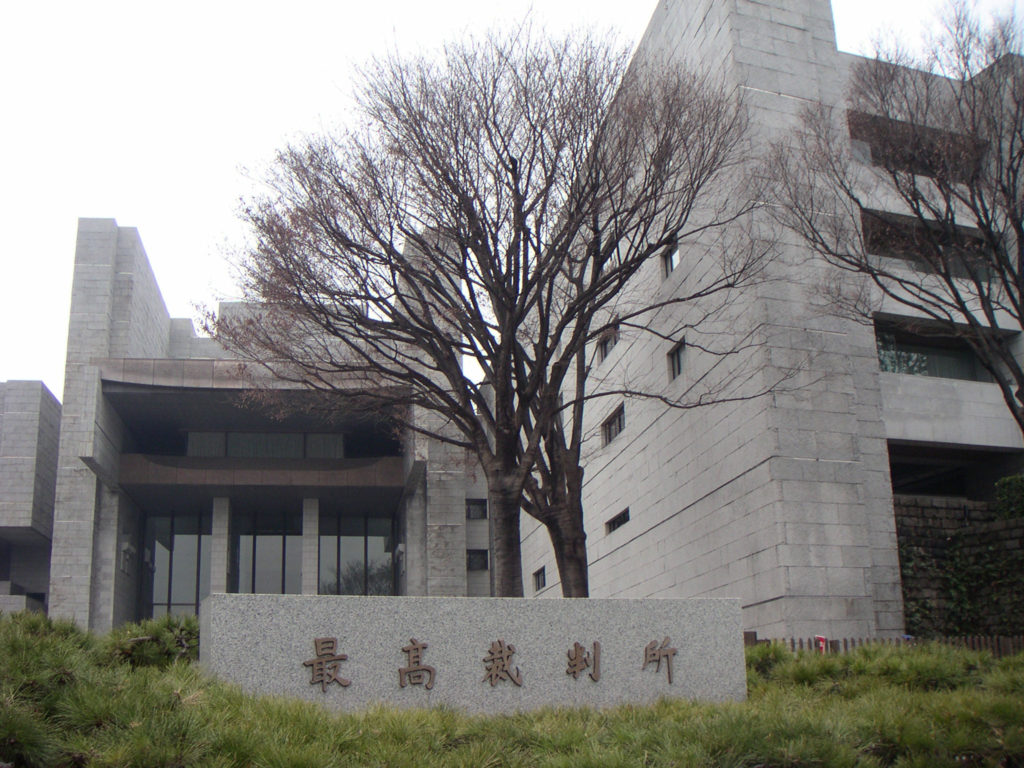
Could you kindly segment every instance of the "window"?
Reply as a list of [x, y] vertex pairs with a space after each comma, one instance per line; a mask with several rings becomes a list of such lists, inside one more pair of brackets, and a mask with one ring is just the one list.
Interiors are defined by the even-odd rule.
[[228, 591], [237, 593], [296, 594], [301, 592], [302, 545], [302, 525], [301, 512], [297, 509], [266, 509], [253, 511], [242, 510], [232, 511], [230, 519], [231, 572]]
[[980, 167], [985, 145], [969, 137], [937, 129], [859, 112], [849, 112], [848, 126], [851, 139], [863, 142], [869, 148], [871, 164], [892, 171], [937, 178], [949, 183], [968, 182], [977, 177]]
[[532, 573], [534, 591], [538, 592], [546, 586], [546, 574], [545, 567], [542, 566], [541, 568]]
[[392, 520], [389, 516], [352, 514], [337, 508], [321, 510], [319, 517], [319, 555], [318, 594], [347, 595], [395, 595], [394, 560], [394, 529]]
[[467, 571], [483, 571], [488, 570], [488, 550], [484, 549], [469, 549], [467, 552]]
[[878, 322], [876, 326], [876, 340], [880, 371], [885, 372], [987, 382], [993, 379], [964, 340], [948, 336], [932, 336], [919, 334], [897, 324]]
[[862, 209], [861, 216], [864, 245], [867, 253], [877, 256], [900, 259], [928, 272], [945, 273], [958, 278], [970, 277], [972, 272], [981, 279], [987, 279], [989, 250], [979, 230], [938, 222], [928, 224], [914, 217], [867, 209]]
[[143, 558], [145, 566], [143, 573], [142, 598], [144, 615], [154, 617], [170, 614], [198, 614], [199, 603], [210, 592], [211, 515], [207, 513], [187, 513], [168, 511], [147, 516], [145, 524]]
[[487, 499], [466, 498], [466, 520], [483, 520], [487, 519]]
[[226, 434], [222, 432], [188, 432], [187, 455], [195, 457], [223, 457], [226, 453]]
[[662, 258], [664, 276], [667, 277], [676, 269], [680, 262], [680, 255], [678, 247], [664, 254]]
[[670, 380], [674, 380], [682, 374], [684, 357], [685, 341], [681, 341], [672, 348], [668, 355], [668, 363]]
[[309, 433], [205, 432], [189, 432], [188, 437], [186, 455], [194, 457], [213, 458], [227, 457], [231, 458], [314, 459], [345, 459], [344, 440], [343, 434], [331, 433]]
[[597, 343], [597, 350], [599, 361], [603, 362], [610, 355], [611, 351], [619, 341], [618, 327], [614, 327], [602, 333]]
[[616, 515], [605, 523], [606, 534], [609, 534], [628, 523], [630, 519], [630, 515], [629, 508], [626, 509]]
[[625, 428], [624, 406], [620, 405], [615, 411], [602, 425], [602, 433], [603, 445], [607, 445], [619, 435]]

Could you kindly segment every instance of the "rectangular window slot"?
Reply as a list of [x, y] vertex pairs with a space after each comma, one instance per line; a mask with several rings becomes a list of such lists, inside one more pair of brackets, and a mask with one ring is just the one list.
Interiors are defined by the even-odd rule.
[[682, 374], [684, 358], [685, 342], [680, 342], [672, 348], [668, 355], [668, 360], [670, 380], [674, 380]]
[[469, 549], [467, 552], [467, 571], [484, 571], [488, 570], [488, 550], [484, 549]]
[[546, 586], [546, 574], [545, 567], [542, 567], [534, 572], [533, 573], [533, 581], [534, 591], [538, 592]]
[[629, 508], [626, 509], [605, 522], [606, 534], [609, 534], [628, 523], [630, 519], [630, 515]]
[[680, 256], [679, 249], [675, 248], [670, 252], [664, 254], [662, 260], [664, 276], [667, 277], [677, 268], [680, 262]]
[[466, 498], [466, 520], [483, 520], [487, 519], [487, 500], [476, 498]]
[[612, 415], [602, 425], [602, 431], [603, 445], [607, 445], [615, 439], [625, 428], [624, 406], [620, 405]]
[[599, 339], [597, 343], [597, 352], [599, 361], [603, 362], [609, 355], [618, 342], [619, 336], [617, 328], [613, 328], [604, 332]]

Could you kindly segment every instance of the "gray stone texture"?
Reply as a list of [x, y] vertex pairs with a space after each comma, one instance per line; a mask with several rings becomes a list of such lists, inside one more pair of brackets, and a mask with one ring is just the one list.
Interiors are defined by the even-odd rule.
[[[233, 487], [302, 488], [311, 495], [303, 501], [303, 593], [316, 595], [318, 573], [317, 492], [348, 486], [403, 486], [397, 553], [400, 590], [416, 595], [467, 595], [465, 499], [476, 477], [464, 451], [421, 436], [411, 438], [406, 458], [337, 461], [330, 467], [295, 467], [255, 461], [238, 470], [198, 467], [179, 457], [151, 457], [135, 453], [135, 438], [103, 393], [104, 383], [161, 387], [232, 390], [247, 386], [239, 375], [239, 363], [211, 339], [197, 337], [191, 320], [169, 317], [136, 229], [119, 227], [113, 219], [83, 219], [79, 221], [66, 368], [64, 415], [58, 451], [56, 437], [60, 415], [44, 408], [39, 430], [49, 427], [53, 436], [50, 500], [38, 506], [35, 526], [46, 536], [53, 535], [52, 571], [48, 575], [52, 613], [101, 631], [136, 617], [145, 562], [139, 549], [145, 512], [120, 489], [122, 484], [185, 485], [210, 496], [213, 525], [210, 562], [212, 590], [223, 591], [228, 585], [230, 496]], [[0, 470], [27, 480], [47, 477], [13, 456]], [[489, 595], [489, 577], [474, 573], [472, 592]], [[244, 305], [224, 305], [224, 312], [246, 312]], [[7, 413], [10, 425], [19, 417]]]
[[[746, 685], [739, 604], [733, 600], [527, 600], [521, 599], [320, 597], [216, 594], [202, 604], [200, 661], [206, 669], [254, 694], [280, 694], [315, 701], [336, 709], [360, 710], [379, 702], [402, 708], [444, 706], [480, 713], [501, 713], [550, 706], [606, 707], [673, 697], [711, 701], [745, 699]], [[314, 658], [314, 637], [336, 637], [338, 653], [349, 657], [339, 663], [338, 674], [351, 682], [350, 686], [311, 684], [311, 669], [302, 663]], [[421, 662], [436, 669], [432, 690], [412, 683], [400, 688], [398, 670], [410, 663], [402, 649], [413, 639], [427, 644]], [[484, 658], [498, 639], [516, 648], [510, 666], [519, 673], [521, 687], [508, 680], [487, 682]], [[567, 673], [568, 651], [578, 642], [591, 652], [595, 641], [600, 643], [600, 680], [593, 681], [585, 670], [577, 680]], [[653, 641], [660, 647], [666, 637], [676, 653], [672, 659], [672, 684], [668, 682], [667, 663], [644, 665], [644, 648]]]
[[[655, 400], [627, 399], [625, 431], [603, 447], [598, 427], [619, 402], [594, 400], [587, 415], [585, 506], [592, 596], [605, 597], [738, 597], [743, 607], [744, 627], [769, 636], [811, 635], [852, 636], [897, 634], [902, 631], [902, 610], [886, 441], [890, 414], [884, 409], [872, 328], [828, 314], [814, 295], [826, 274], [798, 244], [782, 240], [768, 276], [775, 279], [731, 297], [734, 302], [704, 333], [687, 328], [687, 340], [713, 344], [757, 327], [760, 345], [741, 362], [751, 373], [750, 392], [765, 388], [789, 367], [801, 369], [784, 393], [686, 411], [665, 408]], [[797, 123], [803, 105], [816, 101], [842, 105], [850, 56], [836, 52], [829, 0], [668, 0], [658, 4], [636, 55], [637, 62], [680, 62], [741, 92], [751, 116], [750, 156], [755, 157]], [[709, 371], [698, 352], [685, 358], [683, 375], [670, 381], [665, 358], [674, 343], [666, 340], [700, 313], [677, 305], [655, 313], [651, 325], [662, 337], [625, 330], [608, 359], [594, 364], [595, 391], [628, 386], [676, 398]], [[660, 262], [648, 265], [618, 302], [626, 313], [640, 302], [667, 300], [686, 293], [713, 268], [719, 249], [699, 238], [682, 249], [683, 268], [664, 276]], [[542, 528], [525, 523], [524, 573], [545, 567], [549, 582], [541, 597], [559, 594], [553, 554]], [[605, 522], [628, 507], [631, 521], [610, 533]], [[776, 235], [770, 220], [754, 218], [753, 228], [769, 239]]]
[[0, 605], [3, 610], [44, 610], [48, 590], [50, 563], [50, 541], [52, 532], [59, 431], [61, 409], [56, 399], [40, 381], [9, 381], [0, 383]]

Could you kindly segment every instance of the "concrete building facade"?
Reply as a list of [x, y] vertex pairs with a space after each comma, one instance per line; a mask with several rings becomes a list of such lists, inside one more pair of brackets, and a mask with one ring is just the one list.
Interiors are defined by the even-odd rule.
[[420, 436], [392, 434], [388, 427], [358, 413], [341, 414], [329, 422], [287, 405], [302, 392], [279, 390], [286, 417], [243, 402], [240, 394], [252, 385], [241, 374], [241, 365], [210, 339], [196, 336], [191, 321], [169, 317], [137, 232], [106, 218], [79, 221], [53, 519], [48, 611], [99, 631], [141, 617], [171, 612], [196, 612], [200, 600], [211, 591], [330, 594], [489, 595], [487, 497], [464, 453]]
[[[873, 325], [834, 315], [819, 299], [827, 270], [799, 243], [783, 234], [765, 282], [742, 294], [720, 324], [758, 328], [759, 345], [748, 356], [752, 392], [767, 389], [793, 367], [801, 372], [772, 395], [691, 410], [670, 409], [657, 399], [611, 397], [594, 401], [588, 413], [585, 500], [591, 593], [595, 597], [740, 597], [746, 626], [766, 636], [871, 636], [900, 634], [904, 626], [893, 495], [906, 492], [981, 498], [996, 478], [1019, 470], [1024, 444], [995, 384], [957, 371], [925, 376], [899, 372], [879, 357], [883, 345], [910, 343], [899, 334], [906, 310], [885, 306]], [[718, 78], [741, 95], [751, 115], [750, 152], [754, 156], [798, 126], [803, 109], [818, 102], [842, 108], [849, 71], [860, 58], [837, 51], [829, 0], [666, 0], [658, 3], [635, 57], [677, 61]], [[628, 380], [631, 389], [675, 398], [706, 371], [699, 350], [686, 347], [685, 311], [674, 307], [653, 317], [654, 334], [621, 328], [610, 351], [595, 350], [593, 375], [614, 390]], [[698, 245], [663, 264], [650, 263], [620, 301], [628, 306], [686, 295], [692, 277], [705, 269]], [[527, 595], [556, 596], [560, 593], [552, 552], [542, 529], [534, 527], [525, 534], [524, 561]], [[765, 214], [753, 223], [769, 242], [781, 234]], [[913, 346], [915, 356], [936, 353]], [[883, 211], [892, 201], [871, 201]]]
[[[140, 617], [193, 610], [209, 592], [489, 595], [489, 527], [483, 479], [466, 453], [421, 436], [395, 434], [356, 412], [327, 423], [295, 406], [281, 419], [245, 404], [238, 364], [210, 339], [197, 336], [190, 321], [168, 316], [137, 232], [104, 218], [79, 222], [63, 409], [37, 384], [11, 381], [0, 389], [0, 607], [47, 603], [51, 613], [100, 630]], [[690, 410], [667, 408], [656, 399], [598, 399], [588, 408], [585, 500], [591, 593], [594, 597], [740, 597], [746, 626], [768, 636], [876, 636], [903, 632], [903, 614], [893, 500], [901, 492], [978, 498], [996, 477], [1020, 469], [1024, 445], [994, 383], [963, 373], [924, 376], [893, 370], [879, 353], [888, 344], [908, 344], [897, 309], [888, 306], [873, 326], [821, 312], [812, 290], [826, 275], [798, 243], [784, 241], [767, 280], [746, 292], [720, 322], [757, 327], [759, 343], [747, 355], [755, 390], [767, 387], [796, 367], [799, 376], [773, 394]], [[754, 129], [752, 152], [792, 129], [807, 103], [843, 104], [847, 74], [858, 57], [837, 52], [829, 0], [666, 0], [658, 3], [636, 57], [666, 57], [718, 76], [744, 96]], [[673, 398], [702, 374], [700, 351], [675, 332], [687, 319], [668, 307], [652, 319], [658, 335], [623, 332], [594, 362], [594, 377], [612, 383], [623, 373], [638, 388]], [[701, 264], [688, 252], [677, 262], [651, 263], [621, 299], [665, 300], [684, 293]], [[524, 570], [527, 596], [561, 595], [547, 533], [524, 518]], [[303, 393], [281, 391], [298, 403]]]
[[0, 611], [44, 610], [49, 589], [49, 557], [53, 518], [58, 436], [60, 426], [61, 406], [41, 382], [9, 381], [0, 383]]

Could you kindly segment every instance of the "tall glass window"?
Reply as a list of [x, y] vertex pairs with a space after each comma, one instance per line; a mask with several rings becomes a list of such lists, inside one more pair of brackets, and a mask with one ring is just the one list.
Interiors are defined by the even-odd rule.
[[322, 510], [319, 519], [319, 594], [390, 595], [395, 593], [393, 546], [394, 537], [393, 524], [391, 516], [365, 515], [347, 515], [339, 510]]
[[229, 584], [229, 593], [297, 594], [301, 592], [302, 532], [301, 515], [298, 511], [277, 510], [241, 511], [231, 513], [231, 551], [232, 565]]
[[166, 614], [197, 614], [199, 603], [210, 592], [210, 557], [211, 517], [209, 513], [184, 513], [174, 511], [147, 515], [144, 536], [144, 558], [148, 567], [144, 576], [142, 601], [143, 616], [157, 617]]

